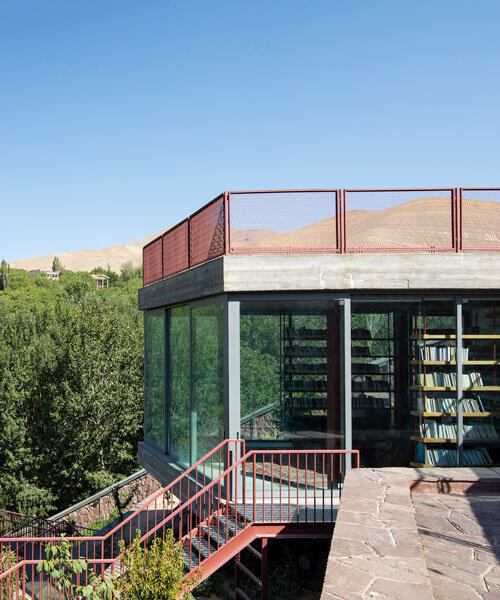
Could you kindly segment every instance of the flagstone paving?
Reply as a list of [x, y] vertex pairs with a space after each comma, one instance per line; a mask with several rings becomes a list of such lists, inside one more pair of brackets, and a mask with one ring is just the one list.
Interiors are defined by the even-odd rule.
[[452, 494], [434, 495], [413, 495], [413, 501], [416, 511], [416, 520], [423, 545], [425, 559], [433, 590], [435, 600], [486, 600], [500, 599], [500, 496], [495, 494], [481, 495]]
[[335, 527], [321, 599], [326, 600], [500, 600], [500, 471], [496, 469], [427, 469], [355, 469], [347, 474]]

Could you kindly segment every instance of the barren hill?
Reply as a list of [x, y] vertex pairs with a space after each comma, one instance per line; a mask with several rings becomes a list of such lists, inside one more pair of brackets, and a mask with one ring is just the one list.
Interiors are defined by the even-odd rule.
[[[452, 231], [450, 198], [428, 197], [414, 199], [392, 207], [376, 210], [347, 210], [346, 215], [347, 244], [349, 248], [394, 249], [433, 247], [437, 249], [450, 247], [452, 242]], [[332, 217], [292, 231], [281, 233], [258, 230], [259, 235], [246, 237], [244, 231], [239, 231], [237, 238], [232, 230], [231, 238], [233, 251], [242, 253], [251, 248], [259, 252], [289, 249], [293, 251], [321, 251], [335, 247], [336, 233], [336, 218]], [[463, 199], [463, 247], [500, 246], [500, 203], [479, 200]]]
[[100, 250], [81, 250], [73, 252], [69, 252], [53, 254], [37, 258], [25, 258], [10, 264], [14, 268], [32, 270], [36, 269], [49, 270], [51, 269], [54, 256], [58, 256], [63, 266], [69, 270], [78, 271], [89, 271], [98, 266], [105, 268], [109, 265], [112, 270], [119, 272], [122, 265], [128, 261], [131, 261], [135, 267], [142, 265], [142, 247], [160, 234], [156, 233], [122, 245], [110, 247]]
[[[356, 249], [386, 249], [451, 248], [451, 233], [452, 229], [450, 203], [450, 198], [426, 197], [414, 199], [391, 207], [374, 210], [347, 210], [346, 215], [347, 248]], [[231, 228], [231, 247], [233, 252], [242, 253], [250, 251], [259, 252], [292, 251], [326, 251], [335, 249], [336, 239], [336, 218], [332, 217], [291, 231], [282, 233], [263, 228], [243, 229]], [[500, 246], [500, 203], [470, 199], [463, 199], [463, 248]], [[152, 234], [129, 243], [100, 250], [84, 250], [57, 254], [64, 266], [71, 270], [89, 271], [97, 266], [105, 267], [109, 264], [117, 273], [125, 262], [130, 261], [137, 267], [142, 263], [142, 247], [160, 234]], [[37, 258], [26, 258], [13, 263], [11, 267], [29, 270], [36, 269], [50, 270], [54, 255]]]

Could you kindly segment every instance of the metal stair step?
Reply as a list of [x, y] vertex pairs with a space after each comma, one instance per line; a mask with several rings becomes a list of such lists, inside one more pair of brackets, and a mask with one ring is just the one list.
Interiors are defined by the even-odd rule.
[[243, 521], [237, 521], [233, 515], [230, 515], [229, 518], [225, 515], [220, 515], [215, 518], [220, 521], [219, 529], [226, 531], [226, 526], [230, 535], [227, 537], [233, 537], [238, 531], [238, 533], [244, 529], [247, 524]]
[[256, 505], [254, 514], [254, 506], [248, 506], [244, 507], [240, 505], [234, 507], [239, 515], [243, 516], [248, 522], [254, 521], [254, 515], [257, 522], [296, 522], [303, 523], [308, 522], [329, 523], [334, 522], [337, 514], [338, 506], [326, 505], [317, 505], [315, 509], [313, 505], [299, 505], [298, 507], [295, 505], [282, 504], [276, 503], [272, 504], [268, 503], [263, 505]]
[[[183, 559], [186, 573], [190, 571], [190, 547], [183, 547]], [[191, 571], [199, 566], [198, 553], [192, 549], [191, 556]]]
[[214, 554], [218, 549], [212, 545], [207, 538], [202, 535], [201, 538], [197, 536], [189, 539], [192, 547], [192, 554], [196, 556], [198, 560], [201, 555], [201, 561], [209, 557], [207, 556]]

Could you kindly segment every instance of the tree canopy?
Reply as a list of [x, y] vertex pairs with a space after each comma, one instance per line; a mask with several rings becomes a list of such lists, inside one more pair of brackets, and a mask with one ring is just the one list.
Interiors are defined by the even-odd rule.
[[117, 275], [111, 288], [97, 290], [90, 274], [63, 271], [59, 282], [47, 280], [43, 273], [31, 278], [25, 271], [11, 269], [8, 287], [0, 292], [0, 507], [30, 514], [45, 514], [69, 506], [137, 469], [136, 455], [137, 443], [142, 437], [143, 334], [142, 315], [137, 309], [137, 290], [142, 285], [138, 271], [126, 278]]

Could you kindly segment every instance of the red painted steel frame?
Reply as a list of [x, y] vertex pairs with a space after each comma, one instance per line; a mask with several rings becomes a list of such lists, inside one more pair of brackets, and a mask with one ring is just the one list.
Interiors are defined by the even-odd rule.
[[[372, 253], [381, 252], [385, 253], [400, 252], [450, 252], [456, 250], [455, 220], [456, 208], [456, 192], [457, 188], [450, 188], [431, 187], [427, 188], [392, 188], [354, 189], [343, 189], [343, 209], [344, 211], [343, 220], [344, 252], [365, 253]], [[436, 192], [440, 192], [444, 191], [450, 193], [450, 229], [451, 245], [440, 247], [427, 246], [407, 247], [402, 248], [387, 246], [389, 247], [350, 247], [348, 238], [349, 234], [346, 222], [346, 214], [348, 211], [348, 194], [367, 193], [374, 193], [421, 192]]]
[[[134, 519], [139, 527], [141, 517], [146, 516], [146, 522], [149, 527], [149, 511], [154, 510], [156, 526], [158, 512], [162, 512], [163, 519], [170, 502], [170, 510], [173, 510], [174, 497], [182, 501], [185, 496], [188, 502], [192, 495], [193, 489], [197, 490], [201, 485], [205, 486], [208, 478], [214, 480], [214, 458], [218, 458], [218, 465], [229, 464], [229, 458], [232, 452], [237, 456], [239, 447], [245, 454], [245, 441], [241, 439], [228, 439], [220, 443], [209, 453], [195, 463], [164, 488], [159, 490], [143, 505], [103, 536], [82, 536], [74, 537], [68, 536], [64, 538], [77, 546], [79, 557], [83, 556], [88, 559], [95, 558], [96, 547], [103, 553], [106, 543], [110, 544], [112, 559], [117, 558], [113, 555], [118, 554], [116, 546], [117, 542], [126, 538], [125, 534], [129, 532], [129, 540], [132, 536]], [[58, 543], [63, 538], [55, 536], [25, 537], [12, 538], [6, 537], [0, 538], [0, 551], [4, 549], [13, 550], [17, 556], [25, 557], [26, 555], [33, 556], [37, 553], [41, 555], [45, 543]], [[89, 556], [89, 547], [92, 547], [94, 556]], [[145, 532], [146, 538], [151, 530]]]
[[[463, 192], [488, 191], [496, 191], [500, 192], [500, 187], [470, 187], [466, 188], [459, 188], [459, 208], [460, 214], [459, 225], [460, 251], [496, 251], [500, 250], [500, 245], [496, 246], [463, 246]], [[499, 211], [500, 209], [500, 201], [499, 203]]]
[[[190, 265], [189, 256], [189, 218], [183, 220], [162, 235], [162, 279], [183, 271], [189, 269]], [[182, 257], [177, 259], [177, 264], [172, 266], [169, 263], [169, 251], [168, 253], [169, 244], [179, 236], [179, 232], [182, 232], [182, 228], [185, 228], [187, 232], [184, 248], [177, 248], [177, 257]]]
[[[341, 236], [341, 228], [339, 225], [340, 211], [339, 213], [340, 204], [341, 190], [337, 189], [309, 189], [303, 190], [291, 189], [287, 190], [283, 190], [233, 191], [228, 192], [228, 210], [229, 214], [227, 223], [229, 244], [227, 253], [258, 254], [270, 253], [279, 254], [304, 253], [342, 253]], [[235, 252], [231, 250], [230, 240], [231, 234], [231, 196], [255, 194], [255, 195], [270, 194], [292, 194], [295, 193], [301, 193], [305, 194], [310, 193], [330, 193], [335, 194], [335, 203], [332, 207], [335, 212], [331, 215], [335, 220], [336, 236], [335, 243], [330, 249], [323, 246], [313, 247], [298, 246], [282, 247], [264, 248], [246, 247], [240, 252]]]
[[[463, 193], [467, 191], [500, 191], [500, 188], [452, 188], [431, 187], [427, 188], [397, 188], [351, 189], [267, 190], [244, 190], [225, 192], [211, 201], [187, 218], [188, 228], [188, 257], [186, 269], [231, 252], [231, 196], [246, 194], [260, 194], [315, 193], [336, 193], [335, 210], [336, 223], [335, 228], [336, 239], [335, 248], [309, 247], [241, 248], [241, 253], [276, 253], [333, 252], [344, 253], [349, 251], [361, 253], [370, 252], [456, 252], [476, 250], [500, 250], [500, 246], [472, 246], [463, 248]], [[349, 200], [348, 195], [366, 192], [382, 193], [413, 192], [444, 192], [450, 193], [450, 245], [443, 246], [403, 247], [366, 247], [362, 245], [355, 247], [349, 246], [346, 216]], [[218, 201], [222, 201], [223, 219], [220, 246], [220, 251], [216, 243], [214, 251], [203, 259], [192, 260], [191, 256], [194, 245], [201, 243], [191, 225], [191, 220]], [[164, 256], [165, 239], [181, 225], [181, 223], [145, 246], [143, 250], [144, 277], [143, 284], [147, 285], [178, 272], [180, 268], [169, 271], [168, 258]], [[160, 277], [158, 267], [150, 247], [158, 242], [162, 244], [161, 252], [162, 260]], [[217, 225], [214, 231], [217, 233]]]
[[[168, 486], [156, 494], [147, 506], [155, 505], [155, 523], [140, 539], [145, 547], [151, 537], [165, 536], [166, 529], [172, 529], [178, 539], [182, 540], [186, 549], [190, 574], [202, 567], [202, 580], [208, 576], [257, 537], [296, 536], [326, 535], [331, 529], [334, 518], [332, 503], [328, 503], [329, 513], [325, 513], [325, 490], [332, 494], [333, 477], [343, 469], [334, 468], [334, 457], [338, 457], [340, 467], [345, 456], [353, 454], [359, 467], [359, 452], [355, 450], [270, 450], [249, 452], [234, 462], [215, 478], [213, 470], [213, 458], [218, 455], [220, 464], [224, 457], [229, 461], [231, 446], [235, 444], [234, 456], [238, 455], [236, 449], [240, 443], [244, 451], [244, 440], [225, 440]], [[83, 538], [66, 538], [79, 543], [75, 557], [86, 557], [91, 569], [102, 577], [111, 571], [120, 573], [122, 556], [115, 549], [117, 539], [113, 540], [113, 535], [120, 533], [120, 539], [124, 539], [123, 530], [131, 522], [129, 517], [106, 535]], [[15, 585], [16, 590], [11, 596], [26, 598], [24, 575], [32, 582], [36, 581], [43, 585], [49, 583], [43, 573], [35, 574], [35, 568], [42, 558], [21, 560], [13, 567], [0, 574], [0, 597], [6, 585]], [[263, 508], [261, 523], [248, 517], [255, 513], [248, 504], [247, 484], [248, 474], [253, 472], [254, 490], [252, 495], [255, 500], [256, 463], [262, 456]], [[290, 498], [291, 476], [296, 493], [297, 512], [293, 517], [289, 509], [285, 517], [282, 510], [274, 510], [273, 486], [279, 486], [280, 503], [284, 501], [280, 488], [287, 487]], [[187, 500], [183, 501], [182, 481], [189, 483], [197, 482], [202, 488], [193, 495], [188, 494]], [[164, 501], [166, 491], [176, 492], [181, 501], [175, 508], [170, 496], [170, 512], [166, 515]], [[265, 504], [266, 465], [271, 465], [271, 504]], [[205, 470], [201, 481], [200, 466], [210, 460], [212, 479], [207, 483]], [[317, 478], [318, 456], [321, 456], [322, 487], [316, 488]], [[161, 495], [163, 506], [163, 518], [158, 523], [156, 502]], [[308, 467], [313, 468], [314, 490], [308, 492]], [[25, 541], [57, 543], [61, 538], [39, 538]], [[282, 468], [283, 463], [293, 464], [294, 460], [296, 467], [283, 473]], [[275, 457], [279, 457], [279, 476], [274, 473]], [[317, 505], [317, 493], [323, 499], [322, 514]], [[305, 499], [305, 520], [299, 520], [299, 505], [303, 511]], [[208, 535], [207, 551], [201, 553], [202, 543]], [[307, 509], [307, 499], [311, 494], [315, 502]], [[303, 490], [305, 481], [305, 497], [299, 496], [300, 485]], [[265, 506], [271, 507], [270, 520], [266, 515]], [[312, 510], [314, 520], [308, 520], [308, 510]], [[240, 474], [242, 488], [240, 497], [238, 490]], [[111, 540], [111, 545], [105, 547], [104, 539]], [[100, 551], [100, 556], [96, 556], [96, 544]], [[331, 461], [330, 470], [324, 458]], [[111, 554], [104, 558], [105, 551]], [[269, 464], [264, 457], [270, 457]], [[3, 543], [13, 541], [3, 539]], [[283, 461], [283, 455], [289, 460]]]

